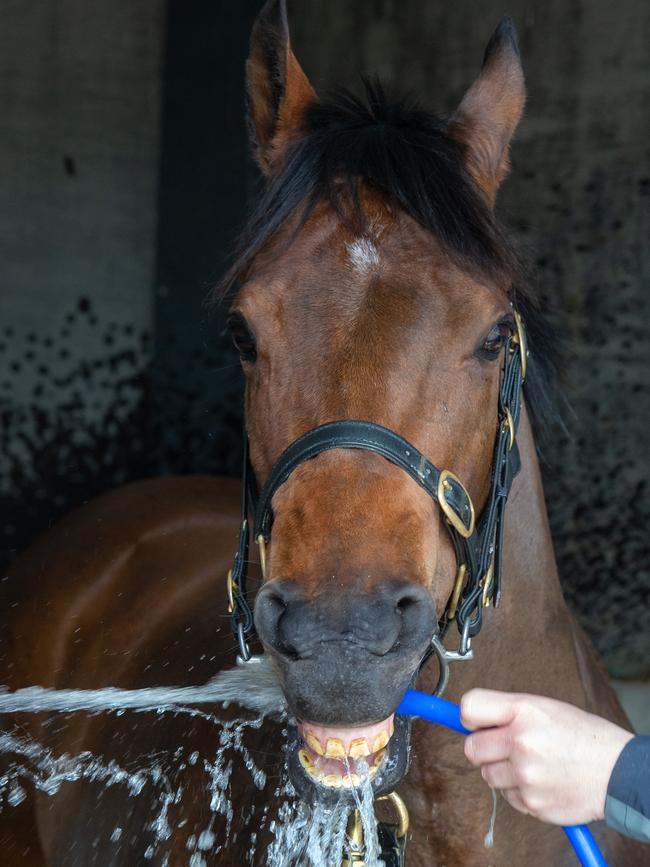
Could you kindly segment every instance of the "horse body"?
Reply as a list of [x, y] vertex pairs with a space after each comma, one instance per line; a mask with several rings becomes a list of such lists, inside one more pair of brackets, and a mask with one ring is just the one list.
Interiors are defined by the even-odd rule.
[[[269, 185], [232, 272], [241, 282], [232, 307], [232, 332], [247, 377], [246, 404], [251, 470], [261, 485], [291, 442], [328, 422], [355, 419], [397, 432], [429, 459], [455, 472], [480, 515], [493, 489], [495, 428], [502, 432], [501, 384], [518, 335], [514, 303], [527, 315], [532, 336], [541, 321], [533, 299], [514, 289], [518, 270], [492, 212], [497, 189], [507, 170], [509, 142], [524, 106], [523, 77], [512, 24], [504, 20], [488, 45], [483, 70], [452, 118], [444, 123], [416, 109], [390, 104], [371, 87], [366, 108], [351, 97], [320, 103], [291, 51], [284, 2], [269, 0], [254, 29], [248, 68], [249, 102], [257, 159]], [[437, 502], [407, 473], [375, 452], [338, 448], [304, 462], [274, 491], [264, 579], [254, 609], [260, 641], [277, 668], [288, 706], [297, 719], [346, 738], [377, 724], [386, 728], [453, 596], [458, 556]], [[237, 651], [221, 590], [239, 532], [239, 484], [199, 477], [141, 482], [105, 496], [69, 516], [20, 557], [6, 582], [1, 654], [12, 689], [30, 685], [88, 688], [202, 684], [232, 662]], [[268, 780], [260, 790], [244, 767], [235, 767], [230, 786], [233, 814], [211, 812], [200, 762], [171, 762], [169, 791], [184, 793], [167, 804], [170, 835], [164, 846], [153, 847], [151, 798], [132, 798], [118, 785], [66, 782], [55, 796], [39, 794], [0, 816], [0, 839], [15, 865], [141, 865], [264, 863], [281, 797], [277, 788], [286, 753], [292, 783], [317, 801], [344, 784], [342, 772], [308, 780], [276, 721], [248, 730], [247, 743]], [[555, 566], [531, 426], [524, 406], [517, 438], [522, 467], [511, 488], [502, 547], [504, 591], [500, 609], [482, 608], [484, 630], [473, 640], [476, 658], [453, 666], [450, 699], [474, 685], [547, 694], [626, 723], [603, 670], [565, 606]], [[563, 833], [498, 804], [494, 850], [483, 848], [492, 799], [478, 772], [468, 767], [459, 736], [416, 721], [412, 729], [410, 773], [394, 780], [412, 815], [407, 864], [441, 867], [575, 863]], [[214, 754], [219, 736], [213, 722], [197, 715], [36, 715], [4, 720], [59, 754], [88, 751], [125, 768], [195, 750], [202, 758]], [[640, 848], [602, 829], [600, 838], [612, 865], [641, 864]], [[533, 341], [526, 387], [529, 412], [539, 410], [533, 378], [544, 361], [543, 349]], [[386, 747], [408, 753], [408, 735], [396, 728]], [[419, 686], [434, 689], [438, 673], [431, 662], [420, 674]], [[487, 571], [482, 576], [488, 598], [496, 596]], [[521, 333], [517, 343], [522, 373], [526, 358]], [[227, 723], [239, 713], [231, 707], [218, 715]]]

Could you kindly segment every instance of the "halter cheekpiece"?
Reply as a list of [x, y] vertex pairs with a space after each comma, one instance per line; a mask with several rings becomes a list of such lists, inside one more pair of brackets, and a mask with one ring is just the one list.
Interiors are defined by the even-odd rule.
[[[447, 685], [449, 661], [472, 658], [471, 640], [481, 630], [483, 609], [491, 602], [496, 608], [500, 604], [504, 515], [507, 500], [513, 480], [520, 468], [520, 456], [515, 439], [520, 415], [522, 386], [526, 375], [527, 351], [524, 327], [519, 314], [515, 311], [516, 332], [506, 343], [499, 390], [498, 427], [492, 461], [490, 488], [486, 503], [478, 520], [469, 494], [460, 480], [450, 470], [440, 470], [409, 442], [394, 431], [369, 421], [347, 419], [328, 422], [313, 429], [294, 440], [278, 458], [259, 493], [248, 455], [248, 437], [244, 434], [244, 464], [239, 542], [227, 583], [228, 606], [240, 651], [239, 660], [246, 662], [252, 657], [248, 641], [254, 631], [253, 614], [247, 599], [247, 571], [249, 540], [249, 514], [253, 515], [253, 537], [259, 547], [262, 576], [266, 570], [266, 545], [270, 539], [273, 521], [272, 499], [276, 491], [302, 463], [330, 449], [358, 449], [375, 452], [403, 470], [440, 506], [454, 547], [457, 569], [452, 593], [421, 665], [434, 653], [441, 667], [436, 693], [441, 694]], [[461, 634], [458, 651], [448, 651], [441, 642], [453, 620]]]

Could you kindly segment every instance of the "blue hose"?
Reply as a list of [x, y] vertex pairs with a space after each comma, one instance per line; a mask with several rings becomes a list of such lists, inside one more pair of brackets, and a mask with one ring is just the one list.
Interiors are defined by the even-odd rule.
[[[463, 726], [460, 720], [460, 710], [459, 706], [445, 699], [430, 694], [408, 689], [396, 711], [401, 714], [419, 716], [429, 721], [441, 724], [463, 734], [470, 734], [469, 730]], [[603, 857], [590, 831], [586, 825], [577, 825], [573, 826], [562, 826], [580, 862], [583, 867], [607, 867]]]

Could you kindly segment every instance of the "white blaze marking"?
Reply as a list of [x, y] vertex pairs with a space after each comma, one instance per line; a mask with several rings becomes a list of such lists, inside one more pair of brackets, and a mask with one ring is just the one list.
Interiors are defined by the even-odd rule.
[[355, 269], [363, 276], [368, 274], [379, 265], [379, 253], [373, 241], [366, 237], [362, 237], [346, 245], [349, 258]]

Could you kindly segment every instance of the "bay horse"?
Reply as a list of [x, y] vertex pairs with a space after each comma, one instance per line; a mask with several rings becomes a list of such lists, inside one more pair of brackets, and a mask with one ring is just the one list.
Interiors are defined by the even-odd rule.
[[[575, 861], [562, 833], [499, 802], [494, 849], [483, 848], [492, 799], [478, 772], [467, 764], [459, 736], [416, 720], [411, 730], [392, 715], [445, 618], [450, 649], [470, 590], [482, 591], [465, 613], [460, 637], [466, 658], [453, 667], [448, 697], [456, 701], [472, 686], [539, 693], [568, 701], [628, 726], [599, 660], [564, 603], [553, 554], [532, 427], [543, 415], [550, 366], [543, 339], [548, 329], [493, 211], [497, 191], [509, 168], [509, 144], [525, 105], [524, 81], [513, 25], [504, 18], [489, 42], [481, 72], [452, 116], [443, 121], [407, 102], [391, 102], [377, 85], [367, 84], [365, 102], [344, 92], [319, 100], [291, 50], [284, 0], [269, 0], [255, 23], [247, 69], [249, 110], [255, 155], [267, 184], [222, 289], [238, 279], [229, 325], [246, 375], [246, 424], [252, 472], [261, 489], [292, 442], [332, 423], [356, 423], [360, 430], [419, 455], [417, 466], [398, 466], [394, 453], [360, 445], [318, 448], [275, 485], [271, 493], [272, 530], [262, 534], [265, 573], [254, 611], [260, 642], [275, 666], [304, 743], [286, 743], [284, 728], [272, 720], [249, 732], [251, 756], [265, 769], [267, 785], [256, 787], [244, 767], [234, 767], [229, 792], [233, 811], [214, 818], [196, 758], [175, 766], [173, 788], [184, 796], [168, 803], [166, 845], [154, 847], [150, 803], [91, 781], [63, 783], [55, 795], [37, 791], [0, 815], [4, 865], [187, 865], [265, 864], [280, 799], [276, 785], [286, 757], [295, 789], [309, 799], [344, 794], [343, 758], [367, 757], [376, 774], [377, 792], [397, 787], [411, 815], [408, 865], [573, 865]], [[249, 647], [251, 623], [234, 640], [220, 583], [227, 572], [240, 530], [240, 483], [199, 476], [150, 480], [126, 486], [85, 505], [52, 528], [20, 557], [3, 583], [2, 678], [13, 689], [34, 684], [58, 688], [202, 684]], [[127, 767], [186, 748], [208, 756], [215, 745], [215, 727], [202, 717], [126, 713], [122, 716], [78, 713], [63, 719], [47, 714], [3, 718], [1, 728], [25, 734], [59, 755], [87, 751]], [[479, 576], [457, 568], [464, 543], [481, 526], [494, 484], [495, 440], [501, 436], [503, 382], [511, 357], [527, 368], [516, 440], [516, 461], [501, 537], [492, 539], [490, 572]], [[641, 864], [638, 846], [598, 826], [596, 834], [610, 865]], [[444, 466], [450, 492], [432, 496], [423, 475]], [[439, 674], [433, 662], [420, 669], [418, 687], [434, 691]], [[496, 583], [496, 553], [502, 565], [502, 603]], [[505, 429], [513, 456], [515, 418]], [[231, 580], [235, 609], [243, 587]], [[526, 353], [520, 316], [531, 342]]]

